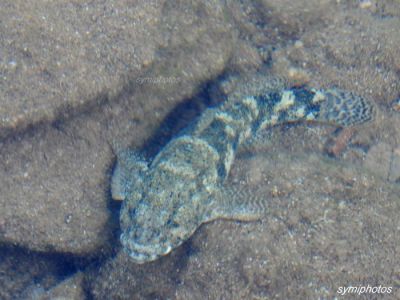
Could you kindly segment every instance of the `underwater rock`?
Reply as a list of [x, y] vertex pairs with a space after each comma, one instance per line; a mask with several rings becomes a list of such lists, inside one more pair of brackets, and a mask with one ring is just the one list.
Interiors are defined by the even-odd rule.
[[2, 42], [0, 46], [1, 59], [0, 66], [2, 77], [0, 84], [1, 107], [0, 112], [0, 137], [26, 128], [40, 122], [50, 122], [61, 116], [68, 116], [86, 107], [94, 106], [105, 97], [113, 99], [121, 92], [130, 76], [137, 76], [155, 60], [155, 50], [159, 47], [160, 36], [159, 21], [164, 1], [140, 1], [132, 3], [121, 1], [114, 1], [112, 5], [106, 5], [96, 2], [82, 4], [65, 1], [58, 1], [50, 4], [46, 1], [27, 2], [23, 1], [1, 1], [0, 6], [0, 18], [2, 22]]
[[[169, 3], [164, 6], [162, 19], [147, 0], [139, 3], [145, 7], [149, 6], [150, 12], [138, 5], [136, 13], [156, 22], [158, 33], [148, 41], [150, 47], [154, 37], [158, 45], [163, 44], [163, 49], [153, 64], [140, 73], [132, 73], [123, 83], [123, 91], [115, 98], [102, 98], [101, 103], [95, 103], [66, 118], [60, 118], [50, 123], [44, 123], [16, 135], [0, 140], [0, 181], [2, 216], [0, 223], [0, 243], [16, 244], [30, 249], [92, 255], [111, 246], [112, 236], [118, 225], [111, 214], [116, 205], [108, 203], [109, 177], [115, 151], [132, 144], [136, 146], [142, 145], [158, 127], [163, 119], [179, 102], [192, 97], [203, 82], [220, 74], [228, 61], [236, 38], [228, 19], [222, 18], [225, 12], [220, 1], [209, 1], [206, 6], [196, 1], [180, 6], [181, 11]], [[126, 49], [122, 43], [117, 48], [123, 51], [136, 44], [145, 44], [150, 30], [143, 36], [139, 34], [136, 41], [133, 37]], [[109, 59], [118, 61], [118, 54], [114, 57], [110, 54]], [[96, 77], [102, 73], [93, 67]], [[106, 47], [116, 44], [108, 41]], [[120, 74], [126, 71], [121, 70], [112, 75]], [[199, 8], [204, 12], [197, 16]], [[128, 66], [121, 62], [120, 68]], [[118, 66], [108, 66], [112, 69]]]

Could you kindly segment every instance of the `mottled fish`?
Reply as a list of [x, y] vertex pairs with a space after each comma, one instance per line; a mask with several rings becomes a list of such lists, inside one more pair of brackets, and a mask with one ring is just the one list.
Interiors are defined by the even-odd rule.
[[277, 90], [266, 88], [257, 94], [229, 98], [218, 107], [208, 109], [192, 124], [166, 145], [151, 162], [147, 161], [136, 151], [125, 151], [119, 155], [112, 179], [112, 195], [114, 199], [124, 200], [120, 215], [120, 221], [122, 233], [120, 238], [123, 248], [136, 263], [143, 263], [155, 260], [161, 256], [165, 255], [188, 239], [201, 224], [219, 218], [225, 218], [241, 220], [256, 220], [262, 216], [263, 208], [243, 199], [225, 183], [233, 162], [237, 149], [246, 141], [258, 136], [260, 131], [278, 124], [305, 120], [326, 123], [339, 126], [350, 126], [370, 120], [373, 115], [373, 106], [363, 98], [350, 92], [337, 89], [318, 90], [304, 87]]

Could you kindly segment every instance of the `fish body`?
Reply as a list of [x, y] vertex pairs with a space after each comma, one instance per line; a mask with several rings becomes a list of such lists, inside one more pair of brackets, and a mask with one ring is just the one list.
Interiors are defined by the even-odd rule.
[[239, 98], [229, 98], [218, 107], [208, 109], [196, 120], [171, 141], [149, 162], [133, 151], [126, 151], [119, 156], [112, 179], [112, 196], [116, 199], [124, 200], [120, 215], [120, 221], [122, 233], [120, 239], [124, 249], [137, 264], [155, 260], [168, 253], [188, 239], [201, 224], [219, 218], [225, 218], [241, 220], [256, 220], [262, 215], [262, 209], [243, 200], [225, 184], [238, 149], [250, 139], [256, 138], [260, 132], [272, 126], [289, 122], [308, 121], [326, 123], [339, 126], [350, 126], [368, 121], [373, 117], [373, 106], [363, 98], [347, 91], [335, 89], [319, 90], [307, 88], [296, 88], [276, 90], [268, 88], [254, 95], [250, 94]]

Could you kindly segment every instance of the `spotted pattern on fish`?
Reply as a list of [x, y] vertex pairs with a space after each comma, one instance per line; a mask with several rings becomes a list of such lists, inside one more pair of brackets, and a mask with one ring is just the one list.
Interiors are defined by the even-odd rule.
[[179, 135], [171, 140], [155, 157], [151, 162], [146, 161], [137, 152], [129, 151], [121, 153], [116, 164], [112, 180], [112, 195], [114, 199], [124, 200], [120, 215], [120, 221], [122, 233], [120, 239], [124, 249], [137, 264], [155, 260], [168, 253], [188, 239], [202, 223], [219, 218], [226, 218], [242, 220], [254, 220], [260, 218], [264, 209], [262, 204], [255, 199], [246, 203], [237, 191], [231, 190], [225, 182], [228, 176], [238, 148], [246, 141], [257, 136], [259, 132], [275, 125], [290, 122], [307, 121], [320, 122], [340, 126], [352, 126], [372, 119], [374, 110], [370, 102], [353, 93], [337, 89], [318, 90], [309, 88], [291, 88], [280, 90], [266, 90], [261, 93], [240, 98], [229, 98], [218, 107], [207, 109], [204, 113]]

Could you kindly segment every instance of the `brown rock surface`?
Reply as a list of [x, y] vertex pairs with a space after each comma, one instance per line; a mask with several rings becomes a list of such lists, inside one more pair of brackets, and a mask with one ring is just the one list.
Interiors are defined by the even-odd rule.
[[68, 113], [92, 102], [100, 96], [113, 97], [121, 91], [128, 76], [134, 76], [140, 74], [145, 66], [153, 62], [155, 58], [155, 52], [160, 43], [160, 32], [159, 27], [161, 10], [163, 1], [115, 1], [110, 5], [93, 2], [89, 4], [82, 4], [77, 2], [57, 1], [50, 3], [46, 1], [3, 1], [0, 5], [1, 33], [0, 32], [1, 49], [0, 73], [2, 77], [0, 84], [0, 136], [41, 121], [52, 121], [68, 108]]
[[[400, 69], [400, 36], [397, 30], [400, 26], [400, 18], [382, 18], [383, 9], [379, 14], [352, 5], [351, 1], [345, 1], [335, 7], [341, 11], [332, 11], [332, 6], [327, 7], [322, 16], [320, 14], [320, 22], [311, 24], [304, 32], [295, 36], [295, 41], [274, 53], [273, 60], [277, 62], [274, 68], [277, 73], [287, 77], [292, 66], [311, 74], [311, 84], [320, 86], [335, 85], [342, 87], [372, 98], [377, 102], [387, 104], [396, 97], [400, 88], [400, 82], [397, 77]], [[397, 13], [400, 13], [400, 8], [397, 4]]]
[[[130, 78], [117, 98], [100, 98], [96, 100], [96, 106], [90, 106], [73, 116], [34, 128], [21, 134], [9, 137], [0, 141], [0, 181], [2, 216], [0, 223], [0, 241], [19, 245], [41, 251], [51, 250], [79, 254], [94, 252], [107, 245], [112, 231], [118, 224], [110, 215], [108, 196], [110, 171], [113, 163], [114, 153], [131, 144], [135, 147], [140, 146], [176, 103], [192, 96], [200, 83], [219, 74], [223, 70], [232, 48], [228, 46], [234, 41], [235, 37], [223, 16], [224, 10], [218, 2], [211, 1], [206, 4], [194, 3], [182, 5], [177, 9], [171, 3], [163, 6], [163, 16], [158, 16], [153, 10], [154, 18], [162, 18], [158, 31], [163, 33], [155, 37], [165, 46], [151, 66], [139, 76]], [[129, 43], [147, 43], [138, 36], [138, 40], [129, 41]], [[136, 6], [137, 14], [146, 14], [146, 10], [140, 12], [141, 8]], [[199, 9], [203, 12], [201, 16], [196, 15]], [[100, 76], [100, 72], [95, 72], [95, 76]], [[93, 91], [88, 87], [87, 93]]]

